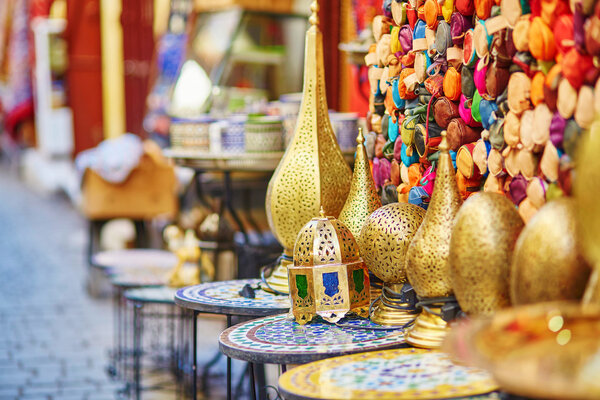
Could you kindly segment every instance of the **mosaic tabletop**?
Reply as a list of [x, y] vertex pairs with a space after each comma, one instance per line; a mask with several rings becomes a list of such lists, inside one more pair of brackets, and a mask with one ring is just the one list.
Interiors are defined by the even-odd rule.
[[173, 268], [177, 263], [177, 258], [172, 252], [158, 249], [124, 249], [122, 250], [115, 250], [98, 252], [92, 256], [92, 265], [100, 268], [114, 270], [131, 269], [151, 267], [163, 269]]
[[128, 300], [137, 302], [142, 303], [153, 303], [170, 304], [174, 304], [174, 297], [177, 289], [163, 286], [159, 287], [150, 287], [146, 288], [130, 289], [126, 291], [124, 295]]
[[334, 400], [349, 399], [431, 399], [451, 398], [498, 399], [498, 394], [493, 392], [499, 388], [488, 373], [477, 369], [454, 365], [447, 355], [438, 351], [410, 348], [392, 350], [377, 351], [327, 359], [296, 367], [281, 375], [279, 379], [279, 388], [287, 400], [310, 399], [330, 399]]
[[235, 280], [211, 282], [179, 289], [175, 296], [175, 302], [180, 306], [202, 312], [230, 315], [249, 316], [255, 316], [259, 317], [282, 313], [289, 310], [290, 304], [288, 296], [275, 295], [259, 289], [255, 290], [255, 298], [249, 298], [243, 297], [239, 293], [247, 283], [255, 289], [260, 281], [259, 279], [246, 279], [242, 280]]
[[129, 270], [110, 275], [110, 281], [112, 285], [124, 288], [149, 287], [154, 286], [164, 286], [167, 282], [167, 278], [168, 270], [156, 267], [149, 267], [147, 268], [138, 268], [134, 270]]
[[366, 319], [356, 317], [342, 319], [338, 324], [331, 324], [319, 318], [306, 325], [300, 325], [287, 315], [283, 314], [259, 319], [236, 325], [222, 332], [219, 339], [221, 352], [230, 357], [257, 363], [288, 364], [299, 364], [341, 355], [397, 347], [404, 345], [404, 335], [402, 329], [384, 329]]

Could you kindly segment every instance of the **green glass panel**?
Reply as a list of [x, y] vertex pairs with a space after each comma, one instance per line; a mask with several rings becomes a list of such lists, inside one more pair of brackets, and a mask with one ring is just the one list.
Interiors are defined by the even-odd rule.
[[361, 293], [363, 291], [364, 287], [364, 274], [363, 270], [359, 269], [358, 270], [354, 270], [352, 275], [353, 277], [354, 285], [357, 293]]
[[298, 290], [298, 295], [303, 299], [307, 298], [308, 292], [308, 284], [306, 275], [297, 275], [295, 276], [296, 280], [296, 286]]

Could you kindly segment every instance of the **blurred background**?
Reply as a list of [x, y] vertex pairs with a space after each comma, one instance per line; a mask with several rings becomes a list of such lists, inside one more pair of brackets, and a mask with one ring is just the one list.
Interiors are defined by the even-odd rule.
[[[0, 398], [81, 399], [127, 398], [131, 396], [131, 366], [119, 369], [117, 339], [131, 323], [116, 316], [132, 311], [96, 256], [108, 252], [144, 247], [170, 253], [174, 248], [164, 233], [169, 226], [194, 234], [210, 267], [203, 269], [202, 281], [258, 277], [260, 267], [274, 260], [282, 249], [269, 231], [264, 205], [266, 185], [293, 132], [301, 98], [304, 56], [304, 37], [310, 13], [310, 0], [1, 0], [0, 13]], [[321, 0], [319, 14], [324, 47], [327, 100], [337, 137], [351, 154], [359, 125], [368, 111], [368, 81], [363, 59], [372, 41], [368, 25], [381, 8], [381, 0]], [[173, 330], [157, 317], [143, 333], [153, 356], [145, 360], [143, 379], [157, 390], [143, 393], [145, 398], [181, 398], [187, 372], [162, 368], [159, 361], [173, 356], [166, 335]], [[217, 351], [217, 336], [224, 326], [224, 318], [207, 317], [201, 323], [199, 362], [209, 362]], [[281, 139], [268, 148], [241, 138], [236, 126], [259, 132], [274, 125]], [[211, 382], [203, 390], [205, 398], [223, 398], [225, 365], [221, 358], [208, 373]], [[166, 269], [136, 277], [138, 288], [151, 281], [166, 285]], [[265, 150], [272, 154], [262, 163], [230, 164]], [[233, 364], [237, 374], [243, 376], [245, 366]], [[245, 388], [238, 388], [238, 399], [249, 395]], [[172, 303], [165, 306], [168, 313], [178, 309]]]

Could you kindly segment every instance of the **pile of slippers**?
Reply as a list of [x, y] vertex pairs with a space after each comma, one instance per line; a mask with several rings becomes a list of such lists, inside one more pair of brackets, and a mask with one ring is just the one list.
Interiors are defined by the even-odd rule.
[[480, 190], [502, 193], [514, 202], [524, 220], [528, 221], [548, 199], [570, 194], [574, 154], [581, 135], [591, 124], [600, 104], [600, 4], [592, 0], [416, 0], [403, 1], [385, 0], [382, 14], [373, 19], [374, 42], [365, 58], [369, 71], [371, 94], [367, 123], [369, 130], [367, 149], [372, 158], [374, 179], [384, 198], [413, 203], [426, 209], [433, 189], [441, 132], [445, 130], [455, 165], [458, 186], [464, 198]]

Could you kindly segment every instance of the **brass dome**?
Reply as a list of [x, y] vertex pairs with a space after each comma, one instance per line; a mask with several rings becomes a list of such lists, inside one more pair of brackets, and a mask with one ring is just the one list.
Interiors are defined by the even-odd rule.
[[321, 216], [311, 219], [301, 230], [298, 236], [295, 244], [293, 262], [294, 266], [312, 266], [334, 264], [345, 264], [362, 261], [359, 256], [359, 248], [355, 239], [349, 229], [344, 224], [334, 217], [324, 215], [322, 210]]

